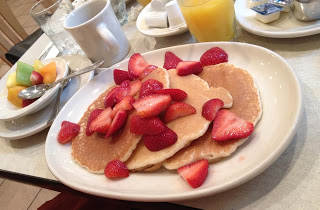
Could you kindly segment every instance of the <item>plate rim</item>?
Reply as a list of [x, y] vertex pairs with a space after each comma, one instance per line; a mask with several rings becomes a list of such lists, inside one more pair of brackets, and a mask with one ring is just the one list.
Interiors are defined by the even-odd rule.
[[[296, 73], [286, 60], [278, 54], [266, 48], [252, 44], [235, 42], [208, 42], [206, 43], [197, 43], [187, 44], [165, 48], [155, 50], [140, 54], [142, 55], [150, 53], [156, 53], [159, 51], [164, 51], [179, 47], [183, 47], [195, 45], [211, 46], [217, 44], [245, 45], [256, 48], [260, 48], [268, 53], [274, 55], [284, 63], [294, 78], [294, 82], [297, 88], [297, 95], [298, 105], [295, 113], [295, 117], [289, 131], [283, 139], [280, 145], [278, 145], [276, 150], [269, 154], [270, 155], [259, 164], [252, 168], [251, 167], [250, 173], [243, 174], [239, 179], [230, 181], [214, 188], [211, 187], [203, 189], [198, 189], [195, 191], [187, 191], [182, 194], [180, 193], [168, 196], [162, 194], [160, 195], [145, 195], [124, 194], [115, 192], [111, 193], [107, 193], [98, 191], [93, 192], [89, 189], [83, 188], [67, 181], [66, 181], [64, 177], [60, 178], [60, 173], [56, 171], [50, 161], [50, 157], [48, 155], [48, 143], [50, 140], [50, 135], [53, 131], [51, 126], [48, 134], [45, 146], [45, 156], [47, 164], [54, 177], [64, 184], [72, 188], [89, 194], [116, 199], [132, 201], [164, 202], [169, 201], [178, 201], [208, 196], [223, 192], [236, 187], [250, 180], [268, 168], [273, 162], [279, 158], [279, 157], [291, 142], [296, 133], [302, 117], [302, 108], [303, 110], [302, 102], [303, 100], [301, 86], [300, 82]], [[104, 70], [112, 69], [118, 64], [114, 65]], [[94, 79], [81, 88], [85, 88], [90, 82], [94, 82]], [[127, 58], [121, 62], [127, 62]], [[78, 91], [75, 95], [80, 93], [82, 91]], [[67, 102], [71, 104], [71, 99]], [[63, 109], [64, 109], [69, 105], [67, 104]], [[62, 109], [60, 113], [62, 113]]]
[[[164, 37], [168, 36], [177, 35], [188, 31], [188, 28], [186, 23], [183, 27], [179, 27], [178, 29], [172, 29], [171, 31], [159, 33], [155, 34], [156, 33], [151, 33], [150, 30], [142, 29], [141, 27], [141, 23], [145, 13], [148, 11], [146, 10], [150, 10], [151, 5], [150, 3], [146, 6], [145, 6], [138, 16], [136, 23], [136, 26], [139, 32], [147, 36], [154, 37]], [[169, 30], [169, 28], [166, 28], [162, 30]]]
[[255, 29], [246, 25], [247, 21], [243, 21], [238, 17], [243, 17], [240, 15], [239, 14], [242, 9], [250, 9], [248, 8], [243, 8], [241, 4], [238, 2], [243, 2], [246, 0], [236, 0], [235, 5], [234, 3], [236, 17], [237, 23], [245, 30], [253, 34], [265, 37], [272, 38], [295, 38], [308, 36], [318, 34], [320, 33], [320, 24], [318, 24], [318, 27], [313, 28], [300, 31], [284, 32], [280, 32], [282, 31], [276, 32], [278, 31], [273, 32], [265, 30], [261, 30]]

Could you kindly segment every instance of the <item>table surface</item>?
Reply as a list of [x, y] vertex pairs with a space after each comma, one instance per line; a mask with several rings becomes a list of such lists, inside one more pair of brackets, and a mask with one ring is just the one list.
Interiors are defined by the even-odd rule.
[[[239, 208], [247, 209], [260, 208], [281, 209], [285, 208], [298, 209], [320, 209], [320, 130], [318, 126], [320, 118], [320, 34], [306, 37], [287, 39], [276, 39], [257, 36], [244, 31], [238, 25], [236, 41], [258, 45], [269, 49], [277, 53], [287, 60], [296, 72], [300, 80], [304, 99], [304, 106], [302, 119], [297, 132], [291, 143], [281, 156], [266, 170], [256, 177], [244, 184], [228, 191], [212, 196], [191, 200], [174, 202], [178, 204], [205, 209], [220, 208], [228, 209]], [[0, 170], [52, 180], [56, 180], [47, 167], [45, 159], [45, 142], [48, 129], [29, 137], [17, 140], [10, 140], [0, 139]], [[190, 43], [195, 43], [188, 32], [180, 35], [158, 38], [143, 36], [136, 28], [134, 20], [122, 26], [131, 44], [131, 50], [127, 57], [136, 52], [142, 53], [166, 47]], [[31, 64], [41, 53], [49, 43], [49, 38], [44, 35], [22, 56], [21, 60]]]

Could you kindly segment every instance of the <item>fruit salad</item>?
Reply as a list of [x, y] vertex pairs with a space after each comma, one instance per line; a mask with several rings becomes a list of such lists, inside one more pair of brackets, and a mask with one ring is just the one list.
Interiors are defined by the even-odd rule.
[[40, 60], [36, 60], [33, 65], [30, 65], [21, 61], [17, 61], [17, 68], [15, 72], [11, 73], [8, 77], [6, 82], [6, 86], [8, 90], [7, 100], [17, 107], [22, 108], [28, 106], [38, 99], [22, 99], [18, 98], [18, 93], [24, 89], [34, 85], [44, 84], [48, 84], [52, 83], [56, 80], [57, 74], [56, 67], [56, 63], [52, 62], [46, 65], [43, 64]]

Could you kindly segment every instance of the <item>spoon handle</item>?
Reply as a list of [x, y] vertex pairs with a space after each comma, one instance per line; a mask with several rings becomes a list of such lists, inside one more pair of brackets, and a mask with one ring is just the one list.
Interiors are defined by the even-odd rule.
[[49, 88], [51, 88], [57, 84], [58, 84], [70, 79], [70, 78], [83, 74], [91, 71], [101, 66], [104, 62], [103, 60], [98, 60], [98, 61], [84, 68], [79, 71], [73, 73], [67, 76], [56, 81], [49, 86]]

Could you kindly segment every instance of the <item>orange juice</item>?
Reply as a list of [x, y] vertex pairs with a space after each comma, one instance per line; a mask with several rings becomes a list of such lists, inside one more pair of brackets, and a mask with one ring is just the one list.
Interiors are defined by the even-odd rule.
[[138, 2], [139, 3], [144, 7], [150, 3], [152, 1], [150, 0], [137, 0]]
[[234, 4], [233, 0], [178, 0], [179, 6], [186, 22], [191, 33], [196, 39], [198, 42], [221, 41], [227, 41], [231, 40], [234, 36], [235, 30], [235, 21]]

